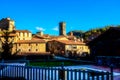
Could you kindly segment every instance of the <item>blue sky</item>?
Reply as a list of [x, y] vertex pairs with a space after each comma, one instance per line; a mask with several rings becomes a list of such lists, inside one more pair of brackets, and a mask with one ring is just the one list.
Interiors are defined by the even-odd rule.
[[120, 25], [120, 0], [0, 0], [0, 19], [4, 18], [9, 17], [15, 21], [16, 28], [22, 30], [28, 30], [34, 33], [38, 32], [39, 30], [43, 30], [45, 34], [59, 35], [57, 34], [59, 33], [58, 30], [59, 22], [63, 21], [66, 22], [66, 31], [68, 32], [72, 30], [84, 30], [84, 31], [95, 28], [102, 27], [109, 25]]

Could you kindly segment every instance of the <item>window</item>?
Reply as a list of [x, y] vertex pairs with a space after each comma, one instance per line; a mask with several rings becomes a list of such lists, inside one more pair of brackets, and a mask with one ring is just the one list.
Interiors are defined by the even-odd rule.
[[38, 51], [38, 49], [35, 50]]
[[21, 44], [18, 45], [21, 46]]
[[19, 49], [14, 49], [17, 51], [19, 51]]
[[27, 33], [25, 31], [24, 36], [27, 37]]
[[28, 50], [31, 51], [31, 49]]
[[83, 50], [83, 47], [80, 47], [81, 50]]
[[21, 31], [20, 36], [23, 36], [23, 33]]
[[69, 49], [73, 48], [71, 47], [73, 46], [69, 45]]
[[88, 47], [85, 47], [85, 49], [88, 49]]
[[73, 49], [77, 49], [77, 46], [75, 45], [72, 46]]
[[35, 45], [38, 46], [38, 44]]
[[29, 37], [31, 37], [31, 33], [28, 33]]
[[20, 51], [21, 51], [21, 49], [17, 50]]

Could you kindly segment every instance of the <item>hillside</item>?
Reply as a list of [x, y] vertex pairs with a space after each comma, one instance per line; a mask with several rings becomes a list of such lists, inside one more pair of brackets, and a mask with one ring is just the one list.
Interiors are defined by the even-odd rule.
[[71, 34], [69, 33], [72, 32], [74, 33], [72, 34], [78, 38], [83, 38], [85, 42], [86, 41], [90, 41], [98, 36], [103, 33], [111, 27], [120, 27], [120, 25], [116, 26], [106, 26], [101, 28], [97, 28], [86, 31], [78, 30], [74, 30], [67, 33], [67, 34]]

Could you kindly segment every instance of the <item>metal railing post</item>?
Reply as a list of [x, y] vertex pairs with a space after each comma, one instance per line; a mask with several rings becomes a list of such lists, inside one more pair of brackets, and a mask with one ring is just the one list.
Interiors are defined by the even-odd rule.
[[111, 64], [110, 67], [111, 79], [112, 80], [113, 80], [113, 64]]
[[59, 71], [59, 79], [61, 80], [65, 80], [65, 74], [64, 63], [62, 61], [61, 68]]

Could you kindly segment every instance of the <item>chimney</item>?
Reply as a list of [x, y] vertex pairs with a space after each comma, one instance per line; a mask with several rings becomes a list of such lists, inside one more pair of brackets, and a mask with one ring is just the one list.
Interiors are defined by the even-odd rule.
[[41, 36], [43, 36], [43, 32], [41, 31], [36, 33], [39, 34]]
[[71, 33], [68, 35], [73, 36], [73, 32], [69, 32]]

